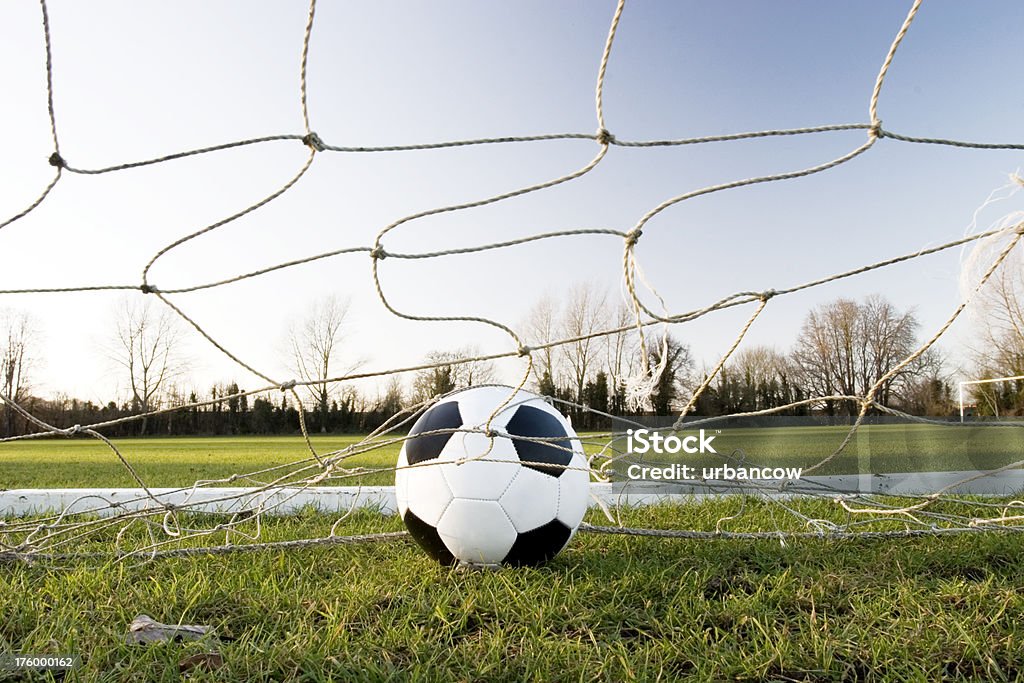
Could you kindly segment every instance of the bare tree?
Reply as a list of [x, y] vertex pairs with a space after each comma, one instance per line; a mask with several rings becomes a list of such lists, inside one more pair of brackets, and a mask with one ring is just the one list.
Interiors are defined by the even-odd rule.
[[[26, 400], [30, 391], [30, 371], [35, 361], [34, 350], [37, 335], [31, 319], [28, 313], [6, 309], [0, 312], [0, 366], [0, 393], [19, 404]], [[13, 436], [15, 432], [16, 413], [12, 406], [4, 402], [4, 436]]]
[[[803, 325], [792, 356], [799, 369], [805, 389], [812, 396], [842, 395], [861, 396], [915, 350], [918, 323], [912, 312], [900, 312], [881, 296], [870, 296], [862, 304], [845, 298], [821, 305], [810, 312]], [[901, 398], [910, 381], [940, 362], [937, 352], [930, 352], [882, 383], [874, 398], [886, 406]], [[824, 408], [830, 414], [835, 414], [838, 409], [851, 414], [859, 409], [854, 401], [838, 406], [832, 401], [826, 401]]]
[[936, 368], [934, 372], [925, 373], [907, 383], [906, 389], [902, 391], [898, 405], [899, 409], [914, 415], [933, 416], [947, 416], [954, 413], [958, 405], [953, 394], [953, 386], [949, 377], [941, 374], [941, 368]]
[[[568, 290], [565, 305], [561, 308], [551, 296], [544, 296], [533, 306], [523, 324], [526, 343], [537, 348], [533, 353], [533, 385], [538, 392], [545, 395], [559, 395], [588, 405], [598, 395], [603, 396], [594, 407], [615, 412], [625, 411], [627, 383], [642, 360], [638, 345], [638, 335], [631, 329], [604, 335], [590, 337], [610, 328], [629, 328], [636, 321], [632, 309], [623, 302], [611, 305], [607, 293], [590, 283], [577, 283]], [[575, 340], [555, 347], [546, 345], [562, 339]]]
[[[1024, 270], [1016, 263], [1004, 263], [983, 291], [981, 303], [981, 320], [978, 346], [975, 350], [975, 377], [983, 379], [1024, 375]], [[977, 384], [973, 388], [973, 394], [982, 412], [996, 415], [1020, 413], [1024, 412], [1024, 382], [1010, 383]]]
[[401, 411], [404, 405], [405, 397], [405, 388], [401, 377], [397, 375], [390, 375], [384, 389], [383, 396], [380, 392], [380, 388], [378, 385], [378, 395], [375, 405], [375, 409], [381, 412], [387, 419]]
[[740, 349], [735, 354], [728, 364], [733, 374], [749, 378], [749, 384], [765, 384], [771, 381], [791, 372], [791, 364], [788, 358], [776, 349], [769, 346], [758, 345]]
[[710, 405], [705, 401], [702, 409], [725, 414], [775, 408], [802, 398], [802, 394], [793, 380], [800, 372], [787, 356], [770, 346], [753, 346], [739, 349], [722, 370], [713, 389], [714, 396]]
[[433, 367], [418, 371], [413, 381], [413, 390], [414, 400], [421, 401], [458, 389], [495, 382], [495, 370], [492, 361], [474, 361], [466, 360], [479, 355], [478, 348], [471, 346], [453, 351], [435, 351], [428, 354], [424, 361], [429, 364], [437, 364]]
[[[492, 383], [496, 382], [496, 372], [493, 362], [489, 360], [472, 360], [458, 364], [456, 368], [456, 380], [459, 387], [469, 387]], [[456, 357], [463, 360], [473, 358], [480, 355], [480, 349], [474, 345], [469, 345], [456, 351]]]
[[646, 352], [650, 368], [661, 366], [663, 354], [665, 359], [664, 367], [651, 389], [649, 397], [650, 404], [656, 415], [669, 415], [675, 409], [677, 400], [684, 388], [687, 373], [693, 368], [693, 360], [689, 347], [670, 335], [666, 338], [649, 340]]
[[449, 363], [451, 356], [445, 352], [430, 352], [425, 359], [426, 364], [440, 364], [433, 367], [417, 371], [413, 381], [413, 393], [415, 401], [422, 401], [451, 392], [456, 388], [455, 375], [455, 366]]
[[607, 294], [588, 282], [574, 285], [569, 291], [559, 328], [561, 338], [576, 340], [559, 346], [561, 355], [565, 362], [568, 378], [575, 393], [574, 400], [582, 403], [586, 384], [601, 357], [604, 341], [603, 337], [590, 336], [607, 328]]
[[541, 394], [553, 394], [559, 380], [556, 364], [556, 348], [545, 345], [557, 340], [558, 333], [558, 306], [551, 296], [545, 295], [531, 309], [524, 324], [524, 333], [527, 344], [542, 347], [532, 353], [533, 363], [532, 373], [535, 386]]
[[113, 344], [110, 353], [112, 359], [127, 372], [132, 412], [143, 415], [139, 434], [146, 434], [147, 414], [158, 407], [163, 393], [184, 370], [186, 363], [180, 352], [183, 337], [179, 322], [170, 310], [166, 309], [156, 312], [152, 308], [150, 299], [143, 300], [125, 299], [117, 307]]
[[[625, 392], [628, 378], [632, 377], [637, 370], [639, 336], [634, 328], [627, 331], [614, 332], [606, 337], [606, 365], [610, 386], [610, 408], [612, 412], [624, 412], [626, 407]], [[625, 328], [635, 324], [636, 320], [634, 310], [623, 301], [621, 301], [611, 314], [610, 327], [616, 329]]]
[[292, 362], [292, 368], [304, 382], [310, 382], [306, 386], [318, 414], [321, 432], [327, 432], [331, 398], [334, 394], [333, 382], [328, 381], [331, 377], [350, 373], [362, 364], [361, 360], [349, 358], [342, 360], [341, 348], [347, 332], [345, 323], [349, 310], [349, 300], [341, 301], [335, 296], [331, 295], [314, 302], [304, 319], [290, 330], [288, 338]]

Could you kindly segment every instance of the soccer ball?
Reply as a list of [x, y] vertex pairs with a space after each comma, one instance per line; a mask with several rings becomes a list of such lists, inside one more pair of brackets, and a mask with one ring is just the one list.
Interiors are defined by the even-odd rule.
[[[425, 551], [443, 565], [455, 564], [524, 566], [545, 563], [563, 549], [575, 533], [587, 508], [589, 495], [589, 471], [582, 447], [568, 420], [538, 395], [504, 386], [480, 386], [450, 394], [429, 408], [414, 424], [398, 458], [395, 482], [398, 509], [410, 534]], [[490, 416], [501, 407], [490, 424], [491, 437], [484, 433]], [[521, 437], [551, 439], [547, 441], [529, 441]]]

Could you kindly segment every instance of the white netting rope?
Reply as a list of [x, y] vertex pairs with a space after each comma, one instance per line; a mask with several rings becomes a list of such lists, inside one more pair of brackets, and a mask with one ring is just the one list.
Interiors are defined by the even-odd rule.
[[[642, 340], [648, 326], [681, 324], [735, 306], [753, 305], [754, 310], [712, 370], [687, 401], [676, 429], [735, 352], [772, 299], [974, 242], [976, 254], [994, 252], [945, 323], [862, 396], [816, 396], [774, 408], [686, 422], [691, 427], [731, 418], [774, 414], [826, 400], [850, 400], [861, 408], [841, 445], [807, 471], [818, 469], [843, 453], [871, 408], [925, 424], [932, 421], [898, 412], [876, 401], [876, 393], [886, 380], [931, 348], [1024, 238], [1024, 220], [801, 284], [761, 291], [742, 291], [695, 310], [676, 312], [651, 310], [644, 302], [641, 288], [664, 304], [657, 292], [644, 280], [636, 248], [649, 221], [666, 209], [696, 197], [753, 185], [797, 179], [833, 169], [869, 151], [880, 140], [981, 149], [1021, 150], [1024, 144], [976, 142], [902, 135], [884, 129], [878, 112], [880, 96], [889, 68], [920, 7], [921, 0], [913, 2], [882, 63], [869, 100], [869, 121], [690, 138], [641, 141], [623, 141], [608, 130], [603, 112], [603, 86], [625, 0], [617, 1], [599, 65], [595, 90], [597, 131], [470, 139], [406, 145], [372, 146], [336, 145], [324, 140], [311, 128], [307, 97], [307, 61], [317, 2], [311, 0], [301, 48], [300, 97], [304, 132], [252, 138], [99, 168], [77, 167], [61, 156], [54, 104], [49, 19], [45, 0], [40, 0], [46, 59], [47, 104], [53, 148], [48, 160], [54, 171], [53, 179], [26, 208], [0, 224], [1, 230], [32, 212], [67, 174], [94, 175], [112, 173], [245, 146], [298, 141], [310, 149], [307, 158], [290, 179], [272, 193], [225, 218], [185, 234], [156, 252], [142, 268], [141, 283], [0, 290], [5, 295], [123, 290], [153, 295], [234, 363], [267, 382], [260, 388], [88, 425], [60, 428], [43, 422], [7, 395], [0, 398], [39, 431], [4, 439], [0, 442], [85, 435], [103, 441], [147, 494], [142, 501], [109, 501], [90, 494], [116, 513], [97, 519], [77, 519], [76, 502], [56, 516], [0, 522], [0, 557], [49, 561], [94, 557], [110, 557], [110, 553], [68, 551], [84, 540], [115, 532], [116, 556], [147, 558], [391, 539], [400, 533], [336, 536], [337, 522], [327, 538], [271, 543], [260, 542], [260, 518], [302, 491], [326, 482], [340, 482], [381, 470], [343, 466], [351, 457], [400, 443], [409, 437], [392, 435], [438, 398], [407, 408], [358, 443], [337, 451], [319, 454], [308, 436], [303, 405], [295, 387], [385, 376], [458, 364], [521, 357], [524, 367], [516, 388], [526, 386], [531, 374], [534, 353], [572, 343], [635, 331]], [[597, 153], [583, 165], [562, 175], [482, 199], [439, 207], [402, 217], [380, 230], [370, 244], [331, 249], [213, 282], [163, 289], [148, 279], [151, 268], [161, 257], [187, 242], [214, 231], [276, 200], [301, 180], [321, 153], [391, 153], [482, 145], [533, 144], [566, 140], [589, 140], [598, 144]], [[354, 252], [370, 255], [375, 289], [382, 305], [393, 315], [412, 321], [473, 322], [502, 330], [512, 341], [512, 349], [408, 367], [346, 373], [323, 381], [275, 380], [224, 347], [168, 296], [218, 287]], [[667, 199], [648, 211], [628, 231], [604, 227], [548, 231], [512, 240], [420, 253], [389, 252], [383, 238], [396, 229], [423, 218], [490, 205], [574, 181], [600, 165], [612, 146], [642, 148], [722, 143], [774, 136], [816, 135], [855, 130], [867, 131], [867, 140], [844, 155], [804, 169], [742, 179], [701, 188]], [[420, 260], [509, 248], [531, 242], [598, 235], [616, 237], [623, 243], [622, 272], [624, 287], [634, 318], [629, 324], [527, 346], [521, 333], [500, 321], [478, 316], [426, 316], [396, 309], [386, 294], [380, 261]], [[275, 391], [291, 393], [310, 457], [244, 474], [198, 481], [177, 491], [186, 494], [204, 488], [242, 482], [252, 485], [243, 499], [224, 498], [239, 504], [214, 525], [192, 527], [182, 515], [212, 501], [171, 503], [153, 494], [116, 445], [97, 430], [173, 411], [193, 409]], [[796, 527], [770, 532], [732, 532], [721, 529], [740, 514], [720, 518], [712, 532], [583, 526], [584, 530], [681, 538], [902, 537], [933, 533], [960, 533], [987, 529], [1020, 530], [1020, 516], [1009, 513], [1022, 502], [994, 504], [946, 496], [960, 481], [926, 497], [905, 496], [897, 505], [876, 495], [832, 489], [808, 482], [788, 483], [787, 491], [830, 498], [847, 516], [842, 522], [809, 518], [779, 497], [766, 495], [780, 488], [754, 482], [716, 482], [714, 489], [749, 493], [782, 510], [797, 522]], [[601, 450], [590, 460], [598, 477], [627, 455], [614, 442], [622, 433], [589, 435], [585, 441]], [[665, 364], [666, 347], [654, 368], [643, 353], [644, 368], [626, 382], [634, 398], [649, 394]], [[128, 528], [137, 523], [147, 527], [149, 541], [129, 548], [120, 546]], [[995, 510], [995, 517], [933, 511], [939, 504], [972, 506], [971, 510]], [[166, 549], [186, 538], [204, 538], [224, 534], [224, 544]], [[883, 519], [900, 519], [900, 528], [862, 530], [864, 525]], [[491, 437], [497, 434], [488, 423], [479, 432]], [[1000, 467], [1000, 471], [1024, 465], [1023, 461]], [[567, 404], [576, 409], [600, 413], [585, 406]], [[288, 496], [270, 496], [287, 487]]]

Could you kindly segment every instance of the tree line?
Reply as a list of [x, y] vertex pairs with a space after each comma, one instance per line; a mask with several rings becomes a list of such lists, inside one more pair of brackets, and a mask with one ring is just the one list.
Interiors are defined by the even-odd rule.
[[[903, 362], [921, 345], [920, 324], [913, 311], [901, 311], [880, 295], [857, 301], [840, 297], [810, 310], [788, 349], [742, 345], [713, 377], [709, 365], [698, 366], [688, 343], [650, 328], [640, 334], [631, 308], [594, 285], [575, 284], [558, 297], [542, 296], [519, 326], [533, 358], [529, 388], [562, 401], [560, 407], [580, 429], [608, 427], [607, 415], [676, 414], [690, 403], [693, 415], [708, 416], [767, 410], [798, 403], [781, 414], [847, 416], [860, 411], [858, 401], [843, 397], [862, 396], [877, 384], [876, 402], [915, 415], [948, 416], [957, 404], [947, 360], [934, 348], [908, 362]], [[125, 389], [120, 397], [102, 404], [65, 395], [39, 397], [31, 382], [39, 364], [37, 323], [27, 312], [0, 310], [0, 392], [48, 424], [63, 427], [145, 417], [104, 428], [109, 435], [288, 434], [299, 431], [298, 401], [302, 402], [307, 428], [313, 433], [362, 432], [374, 429], [408, 405], [459, 388], [494, 382], [498, 377], [492, 362], [475, 360], [476, 347], [431, 351], [424, 359], [425, 368], [407, 380], [390, 375], [371, 396], [329, 379], [355, 371], [362, 363], [344, 347], [349, 330], [347, 302], [330, 296], [316, 302], [287, 333], [287, 354], [294, 375], [304, 382], [292, 392], [243, 396], [236, 381], [216, 383], [203, 390], [183, 387], [190, 360], [182, 356], [182, 326], [169, 310], [152, 307], [148, 300], [123, 300], [119, 305], [107, 351]], [[979, 378], [1024, 375], [1024, 272], [1005, 267], [998, 272], [981, 303], [981, 320], [968, 377]], [[973, 386], [970, 398], [978, 415], [1024, 415], [1024, 380]], [[0, 436], [11, 436], [37, 430], [13, 405], [3, 403]], [[695, 402], [690, 400], [699, 386], [706, 386]]]
[[[113, 437], [148, 435], [181, 436], [232, 435], [272, 435], [295, 434], [300, 432], [300, 418], [297, 404], [289, 394], [255, 396], [237, 395], [241, 389], [234, 383], [225, 385], [215, 385], [203, 396], [194, 391], [185, 396], [173, 390], [161, 399], [159, 412], [142, 419], [127, 421], [101, 428], [103, 434]], [[304, 417], [308, 431], [315, 433], [368, 432], [378, 427], [403, 407], [400, 402], [390, 406], [377, 401], [366, 401], [354, 393], [330, 400], [326, 410], [306, 408]], [[129, 401], [121, 402], [111, 401], [104, 405], [60, 395], [52, 398], [28, 397], [26, 409], [43, 421], [61, 428], [120, 420], [142, 414]], [[208, 400], [208, 405], [193, 405]]]
[[[534, 367], [536, 386], [544, 393], [612, 414], [651, 413], [670, 416], [685, 408], [698, 387], [705, 387], [692, 406], [692, 415], [711, 416], [775, 409], [816, 397], [863, 396], [878, 382], [876, 402], [917, 415], [948, 415], [955, 405], [943, 358], [933, 350], [900, 367], [920, 344], [918, 322], [912, 311], [900, 311], [881, 296], [871, 296], [860, 302], [840, 298], [810, 311], [788, 352], [767, 346], [741, 347], [716, 374], [707, 367], [697, 367], [689, 346], [672, 336], [662, 340], [653, 331], [644, 343], [628, 331], [597, 338], [588, 336], [602, 329], [627, 327], [636, 318], [624, 303], [614, 306], [592, 288], [583, 286], [573, 289], [560, 308], [552, 298], [540, 301], [528, 319], [531, 343], [543, 345], [558, 338], [586, 338], [582, 341], [547, 349]], [[858, 413], [861, 405], [855, 399], [829, 398], [781, 410], [775, 414], [847, 416]], [[656, 367], [665, 365], [657, 381], [644, 387], [645, 395], [636, 396], [628, 385], [646, 367]], [[587, 428], [602, 422], [582, 409], [575, 409], [573, 418]]]

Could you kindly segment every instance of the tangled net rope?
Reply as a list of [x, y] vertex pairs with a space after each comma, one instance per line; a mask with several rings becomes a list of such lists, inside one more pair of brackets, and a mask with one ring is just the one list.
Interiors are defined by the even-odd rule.
[[[311, 0], [302, 43], [299, 83], [303, 128], [300, 132], [251, 138], [98, 168], [82, 166], [62, 154], [55, 108], [50, 26], [46, 0], [41, 0], [42, 35], [45, 45], [47, 104], [52, 142], [48, 157], [54, 176], [26, 207], [0, 224], [0, 231], [33, 212], [69, 176], [111, 174], [242, 147], [285, 141], [304, 145], [309, 151], [294, 175], [270, 194], [220, 220], [191, 231], [158, 250], [143, 266], [139, 282], [69, 287], [2, 289], [3, 296], [125, 290], [151, 296], [177, 315], [223, 355], [266, 383], [256, 389], [122, 418], [64, 429], [46, 423], [7, 395], [0, 398], [37, 430], [2, 442], [86, 435], [103, 443], [145, 493], [135, 500], [111, 501], [96, 493], [81, 497], [58, 514], [0, 521], [0, 559], [59, 561], [89, 558], [153, 558], [340, 543], [385, 541], [402, 536], [399, 532], [349, 536], [337, 534], [345, 515], [321, 538], [266, 543], [261, 535], [261, 518], [314, 486], [348, 481], [380, 470], [348, 465], [357, 456], [401, 443], [412, 419], [440, 397], [409, 407], [354, 445], [320, 454], [309, 437], [298, 387], [315, 383], [273, 377], [241, 359], [200, 325], [173, 296], [216, 288], [346, 254], [367, 254], [378, 300], [391, 315], [410, 321], [478, 323], [501, 331], [510, 341], [503, 349], [456, 360], [342, 374], [326, 381], [337, 384], [463, 363], [516, 358], [523, 366], [516, 389], [527, 385], [537, 352], [620, 333], [636, 333], [642, 342], [655, 326], [680, 325], [725, 309], [746, 307], [751, 311], [732, 343], [689, 397], [674, 428], [681, 429], [688, 414], [728, 362], [763, 313], [777, 298], [970, 244], [987, 257], [959, 303], [932, 334], [861, 396], [817, 396], [771, 409], [685, 422], [688, 429], [722, 420], [774, 414], [828, 400], [854, 401], [860, 409], [841, 443], [803, 473], [818, 471], [845, 452], [872, 408], [910, 421], [931, 422], [884, 406], [876, 395], [883, 384], [932, 348], [1024, 239], [1024, 220], [800, 284], [759, 291], [741, 291], [690, 311], [653, 310], [646, 301], [662, 298], [644, 278], [636, 248], [651, 220], [667, 209], [695, 198], [759, 184], [779, 183], [829, 171], [870, 151], [878, 144], [942, 145], [981, 150], [1023, 150], [1024, 144], [978, 142], [909, 136], [884, 129], [878, 106], [887, 73], [922, 3], [914, 1], [883, 59], [868, 104], [868, 119], [862, 122], [746, 132], [695, 138], [631, 141], [608, 129], [604, 114], [603, 87], [625, 1], [616, 4], [597, 71], [595, 131], [471, 139], [407, 145], [361, 146], [331, 144], [311, 128], [307, 97], [307, 62], [317, 5]], [[546, 143], [565, 140], [590, 140], [596, 145], [593, 157], [574, 171], [477, 200], [442, 206], [404, 216], [380, 229], [370, 241], [275, 264], [228, 278], [182, 287], [165, 288], [150, 279], [153, 266], [170, 252], [270, 204], [294, 187], [324, 154], [404, 153], [455, 147]], [[387, 247], [390, 233], [419, 219], [487, 206], [576, 181], [603, 163], [611, 147], [640, 148], [692, 146], [780, 136], [821, 136], [844, 131], [863, 131], [864, 142], [832, 160], [798, 170], [744, 178], [689, 191], [660, 202], [626, 229], [597, 228], [556, 230], [498, 242], [420, 253], [403, 253]], [[579, 236], [615, 238], [621, 249], [622, 281], [633, 319], [626, 325], [529, 346], [521, 331], [487, 317], [423, 315], [399, 308], [389, 297], [380, 264], [475, 253]], [[765, 482], [718, 483], [715, 490], [745, 493], [739, 512], [719, 520], [709, 530], [641, 529], [584, 525], [583, 531], [676, 538], [905, 537], [926, 534], [963, 533], [992, 529], [1022, 531], [1024, 501], [988, 502], [958, 498], [950, 494], [965, 478], [929, 495], [885, 497], [803, 481], [782, 486]], [[103, 435], [104, 428], [176, 410], [185, 410], [273, 392], [287, 392], [297, 407], [308, 456], [293, 462], [219, 479], [201, 480], [172, 492], [152, 490], [115, 443]], [[596, 479], [606, 478], [612, 466], [626, 459], [619, 430], [585, 437]], [[738, 531], [727, 528], [746, 507], [748, 497], [784, 515], [776, 531]], [[648, 396], [665, 365], [646, 363], [628, 387], [634, 398]], [[827, 519], [808, 516], [791, 501], [798, 494], [830, 500], [837, 514]], [[227, 488], [223, 498], [192, 499], [198, 491], [243, 482], [250, 485], [243, 494]], [[103, 538], [114, 549], [82, 551], [82, 542]], [[198, 511], [218, 518], [214, 524], [188, 516]], [[141, 540], [126, 532], [138, 524], [145, 532]], [[223, 503], [223, 511], [209, 513], [212, 503]], [[1020, 468], [1024, 459], [999, 469]], [[614, 522], [616, 514], [605, 504], [605, 511]]]

